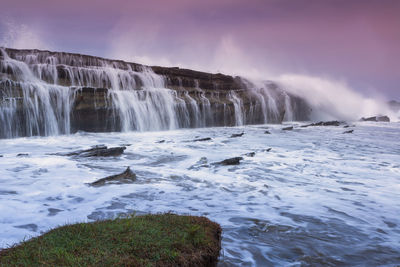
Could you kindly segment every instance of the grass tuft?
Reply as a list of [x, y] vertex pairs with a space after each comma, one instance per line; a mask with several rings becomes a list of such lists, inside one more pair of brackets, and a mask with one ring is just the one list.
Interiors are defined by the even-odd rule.
[[0, 266], [215, 266], [219, 255], [221, 238], [221, 230], [220, 226], [204, 217], [181, 216], [168, 213], [139, 216], [126, 216], [111, 220], [99, 221], [91, 223], [81, 223], [63, 226], [52, 230], [41, 236], [23, 242], [10, 248], [0, 251]]

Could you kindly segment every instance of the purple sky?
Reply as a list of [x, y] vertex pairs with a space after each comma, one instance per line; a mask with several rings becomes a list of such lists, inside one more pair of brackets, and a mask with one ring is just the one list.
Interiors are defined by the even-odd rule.
[[0, 0], [0, 40], [2, 44], [19, 48], [44, 48], [60, 51], [75, 52], [122, 59], [155, 65], [175, 65], [209, 71], [248, 75], [268, 78], [285, 73], [296, 73], [325, 77], [346, 82], [358, 91], [366, 93], [377, 92], [392, 98], [400, 99], [400, 1], [396, 0], [200, 0], [150, 0], [144, 1], [120, 0], [78, 0], [61, 1], [53, 0]]

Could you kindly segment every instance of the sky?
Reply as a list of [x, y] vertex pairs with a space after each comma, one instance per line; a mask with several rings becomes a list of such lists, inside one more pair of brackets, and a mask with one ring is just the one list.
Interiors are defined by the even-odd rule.
[[217, 72], [266, 79], [292, 74], [323, 78], [339, 82], [363, 94], [377, 94], [389, 99], [400, 99], [400, 0], [168, 0], [148, 0], [144, 1], [124, 0], [68, 0], [0, 0], [0, 45], [17, 48], [34, 48], [87, 54], [153, 65], [186, 67], [204, 71]]

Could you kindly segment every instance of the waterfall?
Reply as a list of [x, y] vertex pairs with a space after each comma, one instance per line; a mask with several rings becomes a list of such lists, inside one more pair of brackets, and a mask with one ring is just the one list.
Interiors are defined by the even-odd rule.
[[293, 110], [292, 108], [290, 96], [285, 92], [284, 91], [285, 103], [285, 113], [284, 120], [287, 121], [293, 121], [294, 116], [293, 114]]
[[14, 81], [9, 79], [1, 80], [0, 83], [1, 92], [0, 121], [1, 126], [0, 131], [0, 137], [9, 137], [40, 135], [56, 135], [62, 133], [68, 134], [70, 131], [70, 120], [69, 115], [71, 106], [68, 87], [45, 83], [39, 77], [50, 74], [53, 68], [29, 68], [27, 64], [11, 58], [2, 49], [3, 58], [0, 62], [0, 73], [8, 72], [20, 81]]
[[[172, 68], [149, 67], [137, 64], [110, 60], [82, 55], [33, 50], [19, 50], [0, 48], [0, 138], [9, 138], [23, 136], [69, 134], [78, 130], [95, 131], [143, 131], [166, 130], [181, 128], [219, 126], [228, 126], [263, 123], [281, 123], [284, 114], [286, 120], [296, 119], [297, 111], [292, 109], [291, 102], [299, 100], [266, 82], [256, 84], [243, 78], [238, 79], [220, 74], [216, 75]], [[159, 72], [155, 73], [154, 68]]]

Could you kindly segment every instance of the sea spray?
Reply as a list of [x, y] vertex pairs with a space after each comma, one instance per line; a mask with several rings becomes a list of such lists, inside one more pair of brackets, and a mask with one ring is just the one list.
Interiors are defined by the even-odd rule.
[[393, 120], [398, 120], [398, 118], [390, 108], [386, 102], [376, 97], [374, 99], [366, 97], [356, 92], [344, 83], [323, 78], [303, 75], [288, 74], [280, 76], [276, 80], [280, 87], [289, 92], [305, 99], [310, 104], [313, 109], [310, 119], [317, 120], [329, 120], [333, 119], [354, 121], [358, 120], [362, 117], [366, 117], [375, 116], [379, 114], [387, 115]]

